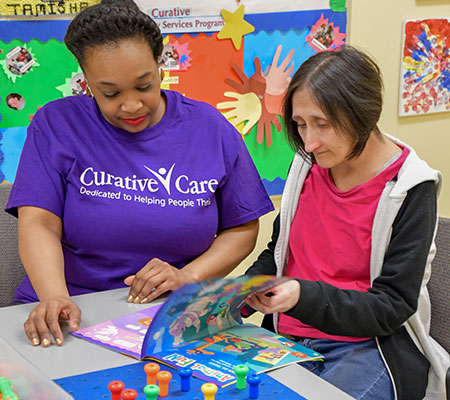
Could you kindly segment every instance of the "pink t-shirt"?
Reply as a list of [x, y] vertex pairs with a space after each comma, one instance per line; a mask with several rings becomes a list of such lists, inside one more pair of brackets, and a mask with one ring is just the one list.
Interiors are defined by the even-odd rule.
[[[371, 236], [373, 220], [380, 197], [386, 183], [394, 178], [409, 153], [408, 149], [404, 148], [399, 158], [369, 181], [350, 190], [343, 192], [336, 188], [331, 177], [329, 169], [325, 169], [316, 164], [312, 168], [303, 186], [297, 211], [292, 223], [289, 241], [290, 253], [285, 276], [313, 281], [322, 281], [342, 289], [348, 289], [366, 292], [371, 286], [370, 275]], [[278, 328], [280, 332], [301, 337], [329, 339], [347, 341], [358, 341], [368, 339], [331, 335], [327, 334], [294, 318], [280, 314]]]

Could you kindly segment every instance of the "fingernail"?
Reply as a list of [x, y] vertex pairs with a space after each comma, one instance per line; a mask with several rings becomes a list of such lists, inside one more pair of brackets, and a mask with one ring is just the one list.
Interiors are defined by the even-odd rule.
[[138, 296], [134, 299], [133, 303], [137, 304], [138, 302], [139, 304], [139, 296]]
[[42, 345], [45, 347], [50, 345], [50, 340], [46, 338], [45, 337], [42, 341]]
[[148, 300], [149, 299], [145, 298], [143, 300], [142, 299], [140, 303], [143, 304], [141, 303], [146, 303]]
[[56, 343], [59, 347], [62, 343], [61, 339], [57, 338], [56, 339]]
[[40, 344], [38, 343], [40, 343], [38, 338], [33, 338], [32, 340], [32, 344], [35, 346]]
[[133, 296], [131, 295], [130, 294], [127, 300], [127, 302], [132, 302], [133, 300]]

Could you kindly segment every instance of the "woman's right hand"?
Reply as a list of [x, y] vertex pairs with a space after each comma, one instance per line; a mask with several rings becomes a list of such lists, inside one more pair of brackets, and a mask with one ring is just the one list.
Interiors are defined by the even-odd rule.
[[62, 346], [64, 339], [60, 324], [60, 320], [68, 320], [70, 329], [77, 330], [81, 321], [81, 310], [70, 298], [61, 296], [62, 297], [49, 298], [42, 301], [31, 311], [27, 320], [24, 324], [24, 329], [26, 334], [33, 346], [41, 344], [44, 348], [50, 346], [52, 335], [57, 346]]
[[[297, 280], [291, 279], [263, 293], [250, 295], [245, 300], [252, 308], [265, 314], [270, 314], [278, 312], [283, 313], [291, 309], [299, 302], [301, 289], [300, 284]], [[266, 295], [270, 294], [270, 296]]]

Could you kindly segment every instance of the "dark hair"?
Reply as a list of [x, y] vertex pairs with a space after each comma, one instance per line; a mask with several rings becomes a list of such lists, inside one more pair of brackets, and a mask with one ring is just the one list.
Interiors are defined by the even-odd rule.
[[160, 30], [155, 22], [151, 17], [141, 11], [132, 0], [102, 0], [101, 3], [87, 8], [80, 12], [72, 21], [69, 26], [64, 39], [66, 45], [76, 58], [82, 67], [85, 61], [86, 49], [92, 47], [119, 42], [124, 39], [140, 37], [148, 42], [157, 63], [163, 48], [163, 39]]
[[362, 153], [372, 130], [377, 135], [381, 134], [377, 126], [382, 108], [382, 98], [383, 84], [380, 69], [372, 58], [363, 52], [352, 47], [347, 46], [334, 51], [321, 52], [311, 57], [303, 63], [294, 75], [289, 85], [284, 101], [284, 115], [288, 142], [294, 150], [306, 155], [305, 146], [299, 134], [297, 124], [292, 118], [292, 97], [298, 90], [307, 89], [315, 99], [320, 107], [335, 130], [346, 135], [356, 142], [352, 151], [348, 156], [349, 159], [356, 157]]

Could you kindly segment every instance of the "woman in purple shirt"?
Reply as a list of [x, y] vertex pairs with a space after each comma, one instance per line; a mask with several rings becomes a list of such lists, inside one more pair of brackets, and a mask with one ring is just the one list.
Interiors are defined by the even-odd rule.
[[178, 93], [159, 89], [163, 74], [159, 68], [159, 60], [163, 47], [163, 39], [157, 24], [131, 1], [105, 1], [100, 4], [86, 9], [73, 19], [64, 41], [83, 69], [92, 97], [81, 95], [53, 101], [38, 111], [29, 128], [16, 179], [6, 210], [19, 217], [19, 252], [28, 275], [16, 291], [15, 302], [39, 302], [25, 323], [25, 332], [33, 345], [50, 346], [52, 335], [57, 345], [64, 343], [59, 319], [67, 319], [71, 329], [77, 329], [81, 320], [81, 311], [69, 296], [130, 285], [128, 302], [145, 303], [183, 284], [229, 273], [250, 253], [254, 246], [258, 230], [258, 218], [273, 208], [240, 135], [217, 110], [207, 104], [188, 99]]

